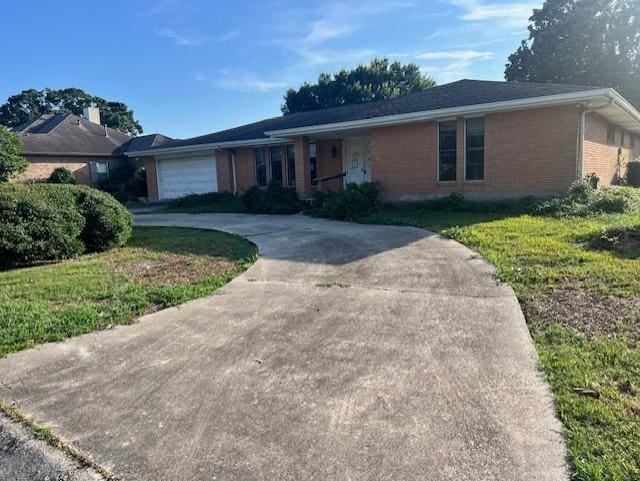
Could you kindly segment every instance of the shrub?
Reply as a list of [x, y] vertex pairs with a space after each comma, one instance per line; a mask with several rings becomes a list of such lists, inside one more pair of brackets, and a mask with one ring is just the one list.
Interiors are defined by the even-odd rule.
[[283, 187], [279, 182], [271, 181], [266, 189], [262, 189], [257, 186], [253, 186], [246, 190], [241, 198], [245, 210], [250, 213], [273, 214], [292, 214], [300, 212], [302, 206], [297, 196], [295, 189], [291, 188]]
[[191, 194], [171, 201], [167, 207], [185, 208], [206, 205], [222, 205], [235, 203], [237, 199], [234, 195], [228, 192], [210, 192], [212, 193], [198, 194]]
[[378, 209], [379, 205], [378, 201], [379, 193], [379, 189], [377, 185], [373, 183], [368, 183], [364, 184], [348, 184], [343, 190], [333, 193], [323, 193], [316, 197], [316, 207], [312, 212], [318, 216], [339, 220], [347, 220], [352, 221], [369, 214]]
[[0, 185], [0, 263], [5, 266], [30, 264], [50, 260], [69, 258], [87, 251], [100, 251], [125, 243], [131, 232], [132, 217], [117, 201], [107, 194], [84, 186], [45, 184], [24, 185], [12, 184]]
[[566, 196], [549, 200], [540, 205], [537, 213], [554, 216], [576, 217], [612, 213], [626, 213], [640, 210], [640, 190], [631, 187], [621, 186], [608, 186], [598, 189], [593, 188], [589, 181], [577, 181], [571, 187]]
[[627, 181], [630, 186], [636, 187], [640, 187], [640, 160], [635, 160], [628, 163], [627, 168]]
[[589, 247], [600, 250], [607, 250], [623, 252], [636, 251], [640, 254], [640, 225], [634, 226], [618, 226], [606, 229], [588, 239], [588, 243]]
[[29, 186], [3, 183], [0, 187], [0, 265], [5, 266], [30, 264], [41, 261], [69, 258], [84, 252], [84, 244], [80, 238], [86, 222], [77, 208], [75, 198], [69, 191], [62, 189], [42, 189], [42, 185]]
[[118, 201], [106, 193], [87, 188], [75, 192], [78, 209], [85, 219], [85, 225], [81, 234], [86, 250], [90, 252], [97, 252], [106, 250], [125, 244], [131, 234], [132, 226], [132, 217]]
[[262, 188], [255, 185], [246, 190], [242, 195], [241, 198], [242, 203], [246, 211], [250, 213], [262, 213], [264, 208], [264, 202], [265, 194]]
[[73, 174], [69, 169], [62, 167], [58, 167], [52, 172], [47, 181], [48, 183], [61, 184], [75, 184], [76, 182], [75, 176]]

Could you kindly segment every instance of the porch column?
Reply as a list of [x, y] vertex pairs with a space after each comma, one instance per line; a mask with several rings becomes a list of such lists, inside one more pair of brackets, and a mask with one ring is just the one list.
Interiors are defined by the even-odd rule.
[[309, 157], [309, 145], [308, 138], [303, 136], [299, 136], [294, 138], [295, 177], [296, 175], [296, 190], [299, 196], [303, 199], [312, 197]]

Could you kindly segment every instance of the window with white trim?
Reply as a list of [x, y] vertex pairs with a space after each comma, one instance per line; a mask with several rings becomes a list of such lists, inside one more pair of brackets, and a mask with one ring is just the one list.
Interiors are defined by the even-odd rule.
[[449, 182], [456, 181], [457, 138], [457, 123], [455, 119], [451, 121], [438, 122], [438, 182]]
[[484, 121], [484, 117], [478, 117], [465, 119], [465, 180], [470, 181], [480, 181], [484, 180], [484, 142], [485, 138]]
[[256, 184], [261, 187], [267, 185], [267, 168], [266, 163], [265, 152], [264, 148], [254, 148], [255, 169], [256, 177]]

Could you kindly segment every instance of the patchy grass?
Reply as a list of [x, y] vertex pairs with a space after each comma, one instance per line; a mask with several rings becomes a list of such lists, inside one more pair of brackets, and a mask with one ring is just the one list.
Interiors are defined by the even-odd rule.
[[448, 212], [419, 208], [387, 209], [366, 218], [362, 222], [410, 225], [426, 228], [452, 238], [474, 249], [496, 265], [502, 278], [512, 285], [522, 305], [544, 370], [554, 393], [559, 414], [564, 423], [569, 443], [569, 456], [575, 472], [572, 479], [582, 481], [628, 481], [640, 479], [640, 260], [634, 246], [621, 248], [616, 244], [610, 249], [594, 248], [592, 240], [606, 233], [618, 233], [623, 226], [640, 225], [640, 213], [590, 216], [578, 218], [556, 218], [502, 213]]
[[0, 356], [45, 342], [58, 340], [119, 324], [130, 323], [142, 314], [168, 307], [211, 293], [240, 273], [254, 260], [256, 253], [254, 245], [239, 237], [216, 231], [180, 228], [136, 227], [127, 246], [102, 253], [82, 256], [76, 259], [58, 263], [0, 272]]

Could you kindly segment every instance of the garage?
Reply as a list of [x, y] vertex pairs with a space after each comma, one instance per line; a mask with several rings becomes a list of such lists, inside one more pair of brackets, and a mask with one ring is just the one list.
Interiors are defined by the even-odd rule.
[[216, 161], [215, 154], [209, 154], [196, 157], [189, 157], [157, 159], [156, 167], [157, 171], [158, 193], [159, 199], [173, 199], [185, 196], [191, 194], [199, 194], [218, 191]]

